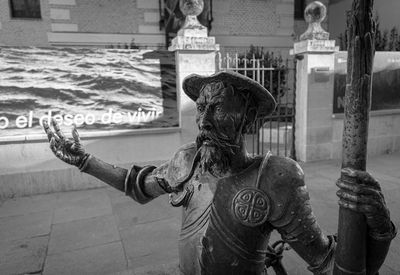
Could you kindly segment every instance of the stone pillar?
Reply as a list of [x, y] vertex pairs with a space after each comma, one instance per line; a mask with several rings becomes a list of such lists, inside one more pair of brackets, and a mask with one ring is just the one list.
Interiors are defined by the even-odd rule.
[[332, 136], [333, 132], [332, 127], [334, 68], [334, 53], [336, 49], [334, 40], [328, 40], [329, 35], [318, 25], [325, 18], [326, 9], [321, 2], [316, 1], [307, 6], [305, 13], [305, 17], [310, 26], [306, 32], [301, 36], [304, 40], [294, 44], [294, 48], [292, 52], [298, 60], [297, 65], [296, 100], [296, 120], [295, 143], [297, 159], [301, 161], [312, 161], [332, 158]]
[[[215, 43], [215, 37], [209, 37], [207, 29], [198, 22], [196, 16], [201, 13], [203, 1], [180, 0], [180, 7], [182, 11], [186, 16], [186, 20], [184, 25], [173, 40], [168, 50], [175, 51], [176, 63], [177, 95], [180, 114], [181, 140], [181, 145], [195, 140], [198, 130], [195, 121], [196, 108], [194, 103], [184, 92], [182, 88], [183, 79], [190, 74], [211, 75], [216, 72], [216, 55], [219, 50], [219, 45]], [[201, 5], [201, 7], [196, 7], [196, 3]]]

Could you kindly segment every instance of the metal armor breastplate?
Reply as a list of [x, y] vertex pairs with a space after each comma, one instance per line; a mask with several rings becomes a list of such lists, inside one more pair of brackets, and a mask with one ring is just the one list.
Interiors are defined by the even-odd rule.
[[257, 160], [250, 166], [238, 174], [225, 178], [219, 180], [210, 211], [210, 220], [205, 235], [201, 240], [202, 250], [200, 262], [202, 274], [264, 274], [265, 262], [267, 251], [267, 247], [272, 226], [267, 221], [269, 216], [271, 204], [268, 195], [259, 188], [259, 181], [262, 169], [267, 163], [269, 155], [263, 159]]
[[180, 269], [183, 274], [200, 274], [199, 258], [201, 254], [201, 249], [200, 240], [208, 225], [212, 199], [217, 179], [209, 175], [199, 175], [199, 171], [196, 171], [191, 179], [187, 183], [185, 187], [190, 186], [190, 190], [194, 190], [187, 205], [183, 205], [182, 225], [179, 240], [179, 247]]

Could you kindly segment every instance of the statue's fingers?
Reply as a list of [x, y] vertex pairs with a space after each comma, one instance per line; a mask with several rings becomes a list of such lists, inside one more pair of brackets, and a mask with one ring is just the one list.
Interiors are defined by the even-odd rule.
[[361, 204], [357, 205], [357, 207], [358, 211], [366, 214], [372, 213], [376, 213], [378, 212], [378, 208], [377, 210], [376, 206], [368, 204]]
[[356, 170], [349, 167], [348, 167], [341, 169], [341, 173], [342, 173], [349, 177], [356, 177]]
[[74, 143], [73, 148], [76, 153], [80, 154], [84, 154], [85, 152], [81, 143], [80, 137], [76, 127], [76, 125], [74, 125], [74, 127], [72, 131], [72, 135], [74, 140]]
[[74, 142], [72, 140], [68, 139], [64, 140], [64, 149], [68, 151], [71, 150], [75, 149], [74, 148]]
[[56, 120], [54, 119], [51, 120], [53, 126], [55, 130], [55, 132], [60, 139], [65, 140], [66, 138], [62, 131], [61, 130]]
[[347, 201], [343, 200], [339, 200], [338, 203], [341, 207], [355, 211], [359, 212], [358, 209], [358, 208], [357, 204]]
[[66, 155], [63, 159], [63, 161], [69, 164], [72, 164], [71, 156], [70, 155]]
[[345, 200], [349, 200], [349, 201], [357, 203], [364, 202], [364, 198], [363, 197], [359, 195], [355, 195], [354, 193], [345, 192], [342, 190], [338, 190], [336, 193], [338, 197]]
[[340, 200], [358, 204], [364, 204], [374, 206], [377, 208], [382, 208], [383, 204], [378, 194], [371, 196], [373, 195], [357, 195], [353, 193], [344, 192], [343, 190], [339, 190], [338, 192], [337, 190], [337, 195], [340, 199]]
[[49, 141], [51, 141], [51, 140], [54, 136], [54, 134], [50, 127], [49, 128], [49, 123], [48, 125], [47, 121], [43, 120], [43, 128], [45, 132], [47, 135]]
[[372, 205], [366, 204], [360, 204], [349, 201], [343, 200], [339, 200], [338, 203], [340, 206], [354, 211], [367, 214], [370, 213], [376, 213], [377, 211], [376, 207]]
[[59, 136], [54, 132], [52, 130], [52, 136], [55, 140], [57, 144], [58, 143], [62, 141], [61, 140]]
[[55, 154], [59, 159], [63, 160], [64, 158], [63, 159], [63, 154], [61, 150], [56, 150]]
[[339, 188], [352, 192], [356, 194], [373, 195], [379, 194], [381, 192], [378, 190], [374, 189], [369, 186], [361, 184], [351, 182], [340, 179], [338, 180], [337, 180], [336, 184]]
[[355, 179], [363, 184], [368, 185], [375, 189], [380, 190], [381, 190], [379, 183], [377, 182], [375, 178], [371, 176], [371, 174], [365, 171], [357, 170], [349, 168], [343, 168], [341, 171], [343, 174], [347, 176]]
[[50, 148], [55, 155], [57, 151], [55, 138], [53, 137], [51, 137], [50, 140]]
[[80, 145], [80, 137], [75, 124], [73, 125], [72, 134], [73, 138], [76, 143]]

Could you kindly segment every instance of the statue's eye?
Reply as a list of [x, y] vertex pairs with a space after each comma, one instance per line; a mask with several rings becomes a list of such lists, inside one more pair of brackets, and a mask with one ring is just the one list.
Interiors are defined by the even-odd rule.
[[216, 104], [215, 109], [217, 112], [221, 112], [222, 110], [222, 106], [221, 105], [217, 105]]
[[197, 105], [197, 109], [199, 112], [203, 112], [205, 108], [204, 105]]

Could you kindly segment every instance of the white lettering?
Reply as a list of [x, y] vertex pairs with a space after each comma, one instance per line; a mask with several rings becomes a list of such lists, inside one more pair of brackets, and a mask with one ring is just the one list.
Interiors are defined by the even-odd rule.
[[83, 114], [77, 114], [74, 118], [74, 122], [76, 126], [78, 126], [82, 125], [85, 121]]
[[32, 127], [33, 121], [33, 111], [31, 111], [29, 112], [28, 127], [31, 128]]
[[[8, 127], [9, 123], [9, 122], [8, 118], [3, 116], [4, 117], [0, 117], [0, 129], [6, 129]], [[4, 124], [2, 125], [1, 126], [1, 122], [2, 120]]]
[[148, 111], [146, 115], [144, 111], [143, 113], [142, 111], [143, 121], [147, 122], [150, 121], [150, 117], [152, 113], [152, 111], [149, 111], [149, 113]]
[[136, 110], [133, 114], [130, 112], [128, 112], [128, 122], [131, 124], [135, 123], [136, 119], [137, 120], [138, 113]]
[[20, 116], [16, 118], [16, 127], [19, 128], [25, 128], [27, 126], [28, 122], [28, 121], [27, 117], [23, 116]]
[[103, 114], [101, 118], [101, 122], [104, 124], [108, 124], [111, 123], [112, 115], [112, 108], [110, 108], [108, 112], [108, 113]]
[[115, 113], [113, 116], [113, 122], [117, 124], [122, 122], [122, 114], [120, 113]]
[[70, 114], [66, 114], [64, 117], [64, 125], [69, 126], [71, 126], [73, 123], [73, 116]]
[[337, 96], [337, 107], [340, 108], [344, 108], [344, 98], [339, 96], [338, 98]]
[[63, 118], [61, 114], [56, 114], [58, 115], [54, 115], [53, 118], [57, 123], [57, 124], [62, 125], [63, 123]]
[[46, 119], [48, 119], [46, 120], [50, 123], [52, 115], [52, 111], [50, 110], [49, 110], [47, 115], [43, 115], [39, 120], [40, 127], [41, 126], [43, 126], [43, 120]]
[[94, 124], [95, 120], [96, 122], [96, 119], [94, 115], [89, 113], [89, 115], [88, 113], [85, 117], [85, 122], [87, 125], [91, 125]]

